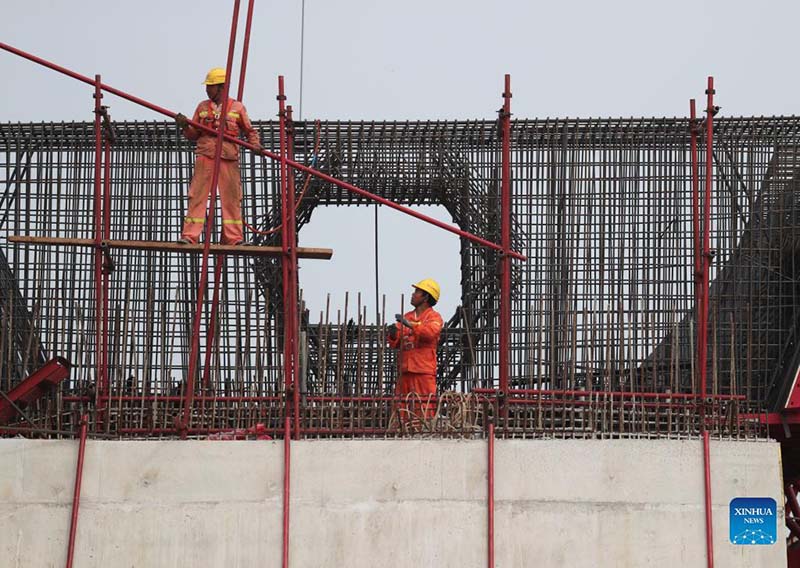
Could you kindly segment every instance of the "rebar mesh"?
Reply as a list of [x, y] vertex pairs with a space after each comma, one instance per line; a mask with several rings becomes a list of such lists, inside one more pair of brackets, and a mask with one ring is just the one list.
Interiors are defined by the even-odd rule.
[[[699, 430], [699, 398], [609, 404], [610, 393], [699, 394], [697, 385], [689, 127], [688, 119], [581, 119], [512, 121], [512, 248], [528, 256], [527, 263], [515, 262], [512, 277], [511, 387], [526, 389], [525, 402], [509, 402], [502, 424], [510, 435], [692, 435]], [[794, 191], [800, 164], [800, 121], [794, 117], [716, 119], [711, 232], [714, 255], [710, 286], [709, 395], [729, 396], [703, 406], [718, 435], [739, 436], [738, 413], [778, 407], [798, 363], [795, 334], [798, 305], [795, 291], [798, 214]], [[460, 122], [311, 122], [295, 124], [295, 159], [403, 205], [443, 205], [462, 229], [499, 242], [500, 138], [495, 121]], [[168, 434], [184, 397], [191, 328], [200, 271], [199, 259], [190, 255], [114, 250], [109, 301], [109, 418], [106, 431], [131, 436]], [[0, 253], [0, 388], [6, 392], [51, 356], [60, 355], [73, 362], [71, 377], [56, 394], [26, 411], [41, 428], [73, 428], [78, 412], [97, 410], [93, 249], [3, 244]], [[278, 260], [229, 256], [226, 260], [208, 383], [200, 383], [193, 420], [196, 431], [281, 425], [284, 416], [281, 273]], [[301, 425], [307, 435], [377, 435], [390, 429], [397, 359], [385, 345], [382, 326], [367, 325], [366, 306], [355, 296], [345, 310], [315, 321], [301, 309], [303, 360]], [[5, 182], [0, 200], [0, 233], [91, 239], [93, 228], [94, 133], [91, 123], [9, 124], [0, 126], [0, 164]], [[111, 239], [169, 241], [177, 239], [193, 164], [192, 149], [170, 123], [117, 123], [111, 158]], [[498, 386], [498, 254], [461, 239], [462, 303], [447, 320], [439, 351], [438, 390], [460, 396]], [[244, 219], [262, 230], [281, 224], [278, 164], [243, 154]], [[312, 178], [297, 209], [299, 231], [318, 207], [366, 205], [366, 199]], [[256, 122], [265, 148], [278, 147], [277, 124]], [[201, 371], [211, 302], [207, 297], [201, 335]], [[276, 233], [254, 238], [259, 244], [277, 244], [281, 237]], [[354, 423], [334, 429], [335, 419], [350, 412]], [[471, 428], [493, 416], [486, 410]], [[304, 175], [297, 174], [297, 188], [306, 186]]]

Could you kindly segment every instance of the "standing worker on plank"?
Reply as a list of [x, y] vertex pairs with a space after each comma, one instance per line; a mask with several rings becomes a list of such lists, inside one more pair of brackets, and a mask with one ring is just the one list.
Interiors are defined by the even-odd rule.
[[[411, 303], [414, 309], [403, 316], [396, 314], [397, 323], [388, 327], [388, 342], [390, 347], [400, 349], [400, 375], [397, 382], [395, 395], [405, 397], [416, 395], [422, 399], [422, 414], [428, 419], [434, 415], [433, 401], [436, 395], [437, 346], [443, 325], [442, 316], [433, 309], [440, 297], [440, 287], [433, 279], [425, 279], [413, 285], [414, 291], [411, 297]], [[409, 412], [406, 404], [401, 403], [398, 407], [404, 422], [406, 418], [402, 415]]]
[[[176, 242], [182, 244], [193, 244], [198, 242], [205, 220], [213, 173], [217, 137], [192, 126], [183, 114], [178, 114], [175, 119], [184, 136], [191, 141], [196, 141], [196, 160], [194, 174], [190, 185], [188, 209], [180, 239]], [[229, 97], [223, 109], [222, 101], [226, 80], [225, 69], [215, 68], [209, 71], [204, 82], [208, 99], [198, 105], [192, 120], [216, 131], [219, 127], [221, 116], [225, 121], [225, 133], [236, 138], [242, 131], [248, 142], [260, 149], [260, 141], [258, 133], [253, 127], [242, 103]], [[242, 191], [238, 159], [240, 150], [235, 143], [223, 140], [218, 183], [222, 212], [222, 243], [232, 245], [243, 244], [243, 225], [241, 217]]]

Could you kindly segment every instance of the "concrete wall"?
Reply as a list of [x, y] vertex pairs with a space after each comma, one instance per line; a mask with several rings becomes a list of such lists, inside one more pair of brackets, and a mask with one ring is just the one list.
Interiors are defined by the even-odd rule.
[[[702, 451], [700, 441], [631, 440], [615, 441], [549, 440], [496, 442], [496, 565], [500, 567], [705, 567]], [[84, 567], [250, 567], [281, 566], [283, 457], [282, 442], [116, 442], [96, 441], [87, 444], [75, 566]], [[292, 444], [291, 566], [404, 567], [482, 567], [487, 565], [487, 446], [485, 441], [301, 441]], [[0, 439], [0, 566], [22, 568], [62, 567], [65, 563], [77, 446], [74, 441], [33, 441]], [[772, 497], [778, 502], [779, 538], [783, 536], [779, 446], [774, 443], [711, 442], [716, 567], [785, 567], [785, 545], [733, 546], [728, 539], [728, 504], [733, 497]]]

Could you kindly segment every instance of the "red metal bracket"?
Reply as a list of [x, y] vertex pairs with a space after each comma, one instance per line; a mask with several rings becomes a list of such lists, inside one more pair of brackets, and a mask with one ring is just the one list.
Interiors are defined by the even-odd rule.
[[800, 366], [796, 372], [793, 380], [793, 384], [785, 405], [785, 409], [790, 410], [796, 409], [800, 409], [800, 381], [797, 379], [800, 379]]
[[6, 424], [18, 414], [15, 406], [23, 408], [54, 389], [60, 382], [69, 376], [70, 363], [62, 357], [55, 357], [37, 370], [6, 394], [7, 398], [0, 399], [0, 424]]

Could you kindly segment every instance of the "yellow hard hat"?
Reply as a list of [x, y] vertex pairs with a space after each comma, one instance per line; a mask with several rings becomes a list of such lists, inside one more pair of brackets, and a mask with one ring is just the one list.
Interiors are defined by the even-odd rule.
[[213, 68], [207, 73], [205, 81], [202, 83], [206, 85], [211, 85], [224, 84], [226, 81], [226, 74], [225, 69], [221, 68]]
[[438, 302], [440, 295], [440, 288], [439, 284], [435, 281], [431, 279], [424, 279], [412, 286], [430, 294], [435, 301]]

